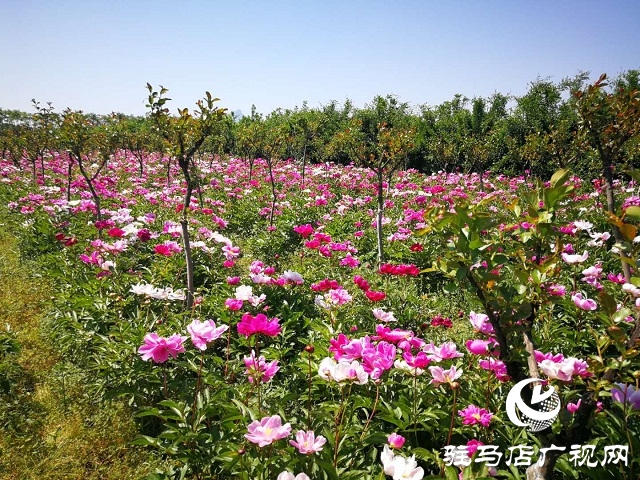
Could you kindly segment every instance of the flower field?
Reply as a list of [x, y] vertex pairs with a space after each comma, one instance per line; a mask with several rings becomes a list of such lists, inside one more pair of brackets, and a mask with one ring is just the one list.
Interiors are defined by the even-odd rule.
[[[637, 348], [640, 331], [640, 276], [636, 277], [639, 245], [640, 197], [634, 184], [616, 183], [617, 214], [605, 214], [605, 184], [584, 182], [563, 170], [544, 183], [531, 178], [451, 173], [423, 174], [413, 170], [400, 171], [384, 183], [382, 225], [385, 259], [377, 261], [377, 177], [373, 170], [329, 164], [309, 165], [304, 178], [296, 161], [251, 161], [204, 156], [197, 159], [198, 186], [184, 212], [185, 183], [179, 166], [158, 154], [146, 155], [143, 166], [130, 152], [118, 151], [88, 185], [63, 152], [46, 158], [37, 181], [9, 161], [0, 162], [0, 196], [7, 207], [6, 223], [19, 240], [23, 257], [38, 260], [43, 276], [54, 284], [54, 298], [44, 320], [48, 337], [61, 357], [83, 370], [86, 393], [101, 405], [124, 400], [135, 417], [138, 434], [129, 448], [151, 448], [165, 463], [147, 478], [331, 479], [524, 478], [542, 455], [561, 478], [634, 479], [640, 474], [640, 362]], [[559, 394], [560, 410], [552, 425], [537, 432], [513, 423], [507, 412], [507, 395], [516, 382], [536, 377]], [[193, 293], [187, 283], [187, 262], [193, 265]], [[185, 258], [185, 226], [191, 249]], [[611, 233], [614, 226], [623, 234], [618, 242]], [[620, 258], [631, 268], [626, 278]]]

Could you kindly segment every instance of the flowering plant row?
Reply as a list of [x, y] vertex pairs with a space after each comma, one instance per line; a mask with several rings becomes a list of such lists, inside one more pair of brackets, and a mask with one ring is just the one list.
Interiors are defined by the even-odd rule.
[[[445, 447], [485, 443], [507, 449], [524, 441], [539, 448], [568, 443], [627, 444], [631, 455], [628, 465], [574, 466], [558, 455], [551, 465], [565, 474], [595, 478], [630, 478], [638, 471], [639, 427], [637, 326], [640, 303], [640, 277], [626, 278], [621, 270], [620, 255], [636, 270], [638, 202], [627, 185], [617, 185], [625, 201], [615, 219], [600, 212], [604, 192], [563, 171], [546, 184], [498, 176], [480, 186], [478, 175], [397, 173], [397, 181], [386, 186], [384, 230], [387, 258], [379, 265], [375, 257], [375, 175], [363, 169], [327, 165], [310, 168], [303, 185], [296, 162], [253, 162], [251, 178], [242, 159], [201, 158], [197, 162], [198, 190], [190, 200], [186, 222], [194, 269], [193, 302], [188, 309], [182, 220], [184, 183], [164, 157], [149, 154], [141, 175], [129, 152], [119, 152], [94, 180], [101, 203], [101, 219], [83, 177], [66, 178], [68, 158], [62, 152], [49, 158], [36, 189], [11, 163], [0, 163], [1, 183], [26, 253], [43, 257], [60, 286], [49, 323], [63, 356], [86, 369], [88, 384], [101, 399], [124, 398], [136, 414], [140, 433], [134, 444], [150, 446], [166, 457], [170, 466], [153, 478], [426, 478], [441, 475], [464, 478], [525, 476], [523, 468], [498, 469], [482, 464], [450, 465], [444, 462]], [[562, 407], [558, 420], [538, 435], [511, 423], [504, 406], [514, 382], [535, 375], [558, 392]], [[608, 235], [612, 221], [620, 224], [627, 237], [617, 244]], [[272, 219], [270, 190], [274, 181], [278, 192]]]

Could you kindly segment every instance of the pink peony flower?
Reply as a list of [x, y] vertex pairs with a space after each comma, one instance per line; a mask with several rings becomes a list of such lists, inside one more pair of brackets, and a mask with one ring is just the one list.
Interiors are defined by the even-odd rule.
[[198, 319], [194, 319], [191, 324], [187, 326], [187, 330], [191, 337], [193, 343], [195, 347], [203, 351], [207, 349], [207, 344], [212, 342], [217, 339], [228, 329], [228, 325], [222, 325], [218, 328], [213, 320], [208, 320], [204, 322], [200, 322]]
[[185, 351], [183, 344], [188, 337], [175, 334], [167, 338], [158, 336], [156, 333], [149, 333], [144, 338], [144, 343], [138, 350], [138, 352], [144, 361], [151, 359], [157, 363], [163, 363], [168, 360], [169, 356], [177, 359], [177, 354]]
[[392, 312], [387, 312], [382, 309], [378, 308], [376, 308], [372, 310], [374, 317], [380, 321], [387, 323], [389, 322], [393, 322], [397, 321], [397, 320]]
[[340, 261], [340, 266], [345, 266], [351, 268], [355, 268], [359, 266], [360, 265], [360, 261], [349, 253]]
[[225, 306], [231, 311], [237, 311], [241, 309], [242, 309], [244, 301], [234, 298], [227, 298], [225, 302]]
[[310, 480], [310, 478], [304, 473], [300, 473], [296, 475], [288, 471], [282, 471], [278, 476], [276, 480]]
[[566, 293], [566, 288], [563, 286], [559, 284], [551, 284], [549, 285], [545, 285], [545, 288], [549, 294], [549, 295], [556, 296], [564, 296]]
[[464, 355], [457, 351], [457, 347], [455, 343], [451, 342], [446, 342], [441, 345], [436, 347], [433, 343], [428, 344], [423, 347], [423, 351], [427, 354], [431, 361], [437, 362], [461, 357]]
[[269, 445], [275, 441], [288, 437], [291, 432], [291, 425], [288, 423], [282, 425], [280, 415], [275, 415], [270, 417], [265, 417], [260, 420], [253, 421], [248, 427], [248, 433], [244, 435], [250, 442], [258, 444], [259, 447], [263, 447]]
[[255, 357], [255, 353], [252, 349], [250, 357], [244, 357], [244, 363], [246, 368], [246, 372], [250, 383], [254, 383], [254, 381], [265, 383], [270, 381], [280, 368], [277, 360], [267, 363], [264, 356]]
[[571, 297], [574, 304], [579, 308], [583, 310], [592, 311], [597, 309], [597, 303], [592, 299], [587, 298], [583, 298], [581, 293], [574, 293]]
[[490, 335], [494, 333], [494, 329], [490, 322], [488, 317], [486, 314], [478, 313], [471, 311], [470, 314], [470, 321], [475, 331], [486, 335]]
[[323, 446], [326, 442], [326, 437], [321, 436], [316, 437], [314, 431], [306, 431], [299, 430], [296, 434], [296, 440], [290, 440], [290, 444], [297, 448], [301, 454], [310, 455], [321, 451]]
[[562, 253], [561, 256], [562, 258], [566, 263], [571, 264], [581, 263], [587, 260], [589, 255], [587, 251], [585, 250], [582, 255], [575, 254], [571, 255], [572, 254]]
[[502, 382], [506, 381], [510, 379], [509, 375], [507, 373], [507, 369], [505, 364], [500, 360], [493, 358], [485, 359], [479, 361], [479, 366], [484, 369], [493, 372], [498, 380]]
[[281, 333], [281, 329], [278, 318], [274, 318], [269, 320], [267, 316], [263, 314], [259, 314], [254, 317], [250, 313], [245, 313], [237, 326], [238, 333], [247, 337], [252, 335], [261, 333], [267, 336], [274, 337]]
[[433, 378], [430, 383], [437, 386], [444, 383], [452, 384], [456, 380], [462, 375], [462, 370], [456, 370], [455, 366], [453, 366], [449, 369], [445, 370], [441, 367], [431, 366], [429, 369]]

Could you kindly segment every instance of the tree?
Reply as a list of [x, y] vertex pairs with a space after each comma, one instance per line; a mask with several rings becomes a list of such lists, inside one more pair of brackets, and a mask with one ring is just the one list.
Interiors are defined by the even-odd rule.
[[[61, 144], [69, 156], [69, 182], [70, 182], [73, 163], [77, 164], [91, 194], [95, 206], [97, 222], [101, 220], [101, 200], [94, 182], [107, 163], [117, 147], [116, 138], [107, 128], [96, 126], [95, 121], [91, 119], [81, 111], [75, 111], [68, 108], [61, 114], [60, 137]], [[67, 187], [67, 196], [70, 197], [70, 183]], [[98, 160], [97, 165], [94, 161], [96, 156]]]
[[[617, 216], [613, 184], [614, 167], [625, 168], [626, 147], [637, 142], [640, 135], [640, 91], [633, 85], [634, 74], [630, 76], [631, 83], [620, 81], [613, 91], [607, 91], [606, 74], [602, 74], [596, 82], [585, 89], [576, 92], [577, 107], [580, 118], [579, 130], [580, 138], [595, 150], [600, 158], [608, 212], [613, 221], [613, 231], [616, 242], [622, 246], [627, 242], [632, 242], [637, 233], [635, 228], [629, 228]], [[629, 258], [626, 251], [622, 250], [621, 258], [623, 271], [627, 282], [631, 280], [630, 263], [636, 268], [635, 262]]]
[[141, 178], [144, 173], [144, 161], [148, 153], [161, 149], [157, 135], [155, 134], [149, 121], [143, 117], [127, 116], [121, 114], [113, 113], [110, 120], [117, 136], [121, 148], [130, 152], [135, 156], [138, 161], [138, 173]]
[[260, 146], [262, 142], [261, 135], [262, 135], [261, 120], [253, 117], [244, 117], [235, 125], [235, 152], [240, 158], [249, 164], [249, 182], [253, 181], [252, 180], [255, 161], [259, 154]]
[[214, 134], [221, 124], [225, 115], [226, 108], [218, 108], [213, 105], [220, 100], [207, 92], [204, 98], [196, 102], [197, 107], [192, 115], [187, 108], [178, 109], [178, 116], [169, 116], [169, 109], [164, 106], [171, 99], [163, 97], [169, 90], [161, 86], [159, 92], [154, 90], [151, 85], [147, 83], [149, 93], [147, 106], [150, 110], [149, 116], [155, 124], [158, 132], [164, 140], [165, 146], [170, 158], [175, 158], [183, 174], [186, 184], [186, 188], [183, 203], [181, 224], [187, 271], [187, 297], [186, 306], [189, 310], [193, 305], [195, 291], [193, 265], [188, 224], [188, 213], [190, 208], [193, 191], [197, 186], [196, 167], [194, 160], [195, 155], [208, 137]]
[[380, 266], [384, 260], [384, 252], [382, 232], [382, 223], [384, 211], [384, 193], [383, 188], [385, 171], [388, 176], [390, 183], [393, 173], [405, 162], [409, 152], [414, 146], [414, 130], [410, 127], [408, 111], [408, 104], [398, 102], [397, 98], [391, 96], [383, 97], [377, 96], [365, 109], [357, 111], [347, 129], [336, 137], [336, 144], [337, 148], [343, 149], [354, 162], [360, 165], [371, 169], [376, 175], [377, 206], [376, 221], [377, 247], [377, 259]]

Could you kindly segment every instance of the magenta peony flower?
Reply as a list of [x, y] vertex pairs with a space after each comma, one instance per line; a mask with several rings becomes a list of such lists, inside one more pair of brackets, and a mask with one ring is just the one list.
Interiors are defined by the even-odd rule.
[[280, 415], [275, 415], [270, 417], [265, 417], [260, 420], [253, 421], [248, 427], [248, 433], [244, 435], [250, 442], [258, 444], [259, 447], [263, 447], [269, 445], [275, 441], [285, 438], [291, 434], [291, 425], [288, 423], [282, 425]]
[[486, 355], [490, 352], [490, 347], [494, 342], [490, 340], [472, 339], [474, 340], [469, 340], [464, 344], [469, 352], [475, 355]]
[[472, 457], [477, 450], [479, 446], [483, 446], [485, 444], [484, 443], [480, 441], [475, 439], [472, 439], [467, 442], [468, 454], [469, 457]]
[[155, 253], [165, 256], [171, 256], [176, 253], [182, 252], [182, 247], [178, 243], [174, 241], [165, 241], [164, 243], [156, 245], [154, 249]]
[[384, 341], [382, 341], [377, 344], [375, 348], [370, 347], [363, 350], [363, 361], [362, 365], [366, 373], [368, 373], [371, 378], [375, 380], [380, 378], [384, 372], [392, 368], [396, 357], [396, 348], [394, 345]]
[[398, 449], [402, 448], [405, 442], [405, 438], [402, 436], [394, 432], [394, 433], [390, 434], [387, 439], [387, 442], [390, 447], [394, 449]]
[[479, 361], [479, 366], [484, 369], [489, 371], [493, 371], [497, 379], [502, 382], [506, 381], [510, 379], [509, 375], [507, 373], [507, 369], [505, 364], [500, 360], [493, 358], [485, 359]]
[[144, 361], [151, 359], [157, 363], [163, 363], [168, 360], [169, 356], [177, 359], [177, 354], [185, 351], [183, 343], [188, 337], [175, 334], [167, 338], [158, 336], [156, 333], [149, 333], [144, 338], [144, 343], [138, 350], [138, 352]]
[[580, 407], [581, 403], [581, 399], [579, 399], [577, 403], [573, 403], [569, 402], [566, 407], [568, 412], [572, 414], [574, 414]]
[[418, 368], [423, 369], [428, 366], [431, 360], [424, 351], [420, 351], [414, 356], [409, 350], [403, 353], [402, 357], [409, 367], [414, 368]]
[[307, 238], [311, 235], [314, 231], [313, 227], [309, 224], [304, 224], [306, 225], [300, 225], [293, 228], [294, 232], [295, 232], [301, 235], [302, 237]]
[[301, 454], [310, 455], [321, 451], [323, 446], [326, 442], [326, 438], [322, 436], [315, 437], [315, 433], [312, 431], [306, 431], [299, 430], [296, 434], [296, 440], [290, 440], [290, 444], [297, 448]]
[[269, 320], [267, 316], [263, 314], [259, 314], [254, 317], [250, 313], [245, 313], [237, 326], [238, 333], [247, 337], [252, 335], [261, 333], [267, 336], [274, 337], [281, 333], [281, 329], [278, 318], [274, 318]]
[[237, 311], [243, 308], [243, 300], [241, 300], [234, 298], [227, 298], [225, 302], [225, 306], [231, 311]]
[[385, 299], [386, 297], [386, 292], [368, 290], [364, 292], [366, 293], [365, 294], [370, 301], [375, 302], [381, 301]]
[[479, 424], [485, 427], [489, 426], [493, 414], [483, 408], [481, 408], [472, 404], [458, 412], [461, 417], [463, 417], [463, 425], [474, 425]]

